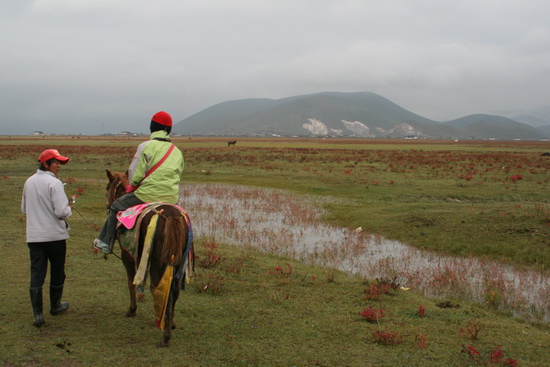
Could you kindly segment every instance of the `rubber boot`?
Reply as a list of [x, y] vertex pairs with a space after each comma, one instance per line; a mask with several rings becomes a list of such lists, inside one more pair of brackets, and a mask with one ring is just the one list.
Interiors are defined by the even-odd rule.
[[35, 321], [34, 319], [33, 326], [40, 327], [44, 324], [43, 311], [42, 288], [43, 287], [30, 287], [30, 295]]
[[59, 286], [50, 286], [50, 297], [51, 305], [50, 314], [55, 316], [56, 315], [67, 310], [69, 308], [69, 304], [66, 302], [61, 302], [63, 291], [63, 285]]

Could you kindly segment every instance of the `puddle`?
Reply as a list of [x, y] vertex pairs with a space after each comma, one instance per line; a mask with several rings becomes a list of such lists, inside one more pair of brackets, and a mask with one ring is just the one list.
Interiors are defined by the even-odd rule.
[[450, 296], [477, 302], [487, 302], [519, 315], [548, 321], [550, 317], [550, 277], [538, 272], [521, 270], [494, 261], [446, 256], [417, 249], [402, 243], [359, 231], [331, 226], [320, 222], [323, 202], [331, 199], [299, 196], [285, 191], [241, 186], [214, 184], [186, 185], [182, 188], [182, 206], [190, 213], [195, 238], [208, 238], [220, 243], [254, 247], [266, 252], [295, 258], [301, 261], [335, 268], [354, 275], [370, 279], [396, 277], [402, 286], [419, 290], [425, 295], [441, 298]]

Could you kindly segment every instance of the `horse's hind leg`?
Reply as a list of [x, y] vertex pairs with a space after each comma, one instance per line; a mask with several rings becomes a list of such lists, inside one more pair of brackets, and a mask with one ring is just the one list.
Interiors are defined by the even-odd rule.
[[135, 275], [135, 264], [130, 256], [124, 251], [122, 251], [121, 255], [123, 263], [126, 269], [127, 275], [128, 287], [130, 295], [130, 305], [128, 310], [126, 314], [127, 317], [132, 317], [136, 315], [137, 306], [136, 295], [136, 287], [133, 282]]
[[[177, 300], [178, 300], [180, 292], [181, 286], [181, 282], [185, 280], [179, 280], [178, 280], [176, 284], [176, 285], [173, 296], [172, 308], [171, 317], [171, 328], [172, 330], [176, 329], [176, 324], [174, 321], [174, 312]], [[185, 275], [182, 277], [185, 279]]]
[[166, 322], [164, 332], [161, 338], [161, 339], [157, 345], [159, 347], [168, 347], [170, 342], [172, 331], [171, 327], [170, 322]]
[[168, 347], [169, 345], [172, 334], [173, 324], [173, 313], [174, 309], [173, 308], [173, 304], [169, 307], [171, 307], [170, 317], [165, 320], [164, 331], [162, 336], [161, 339], [157, 345], [160, 347]]
[[165, 320], [165, 326], [163, 334], [159, 343], [158, 344], [159, 347], [165, 347], [169, 346], [169, 344], [172, 334], [172, 330], [176, 328], [174, 321], [174, 312], [176, 303], [179, 297], [180, 286], [181, 286], [180, 282], [178, 281], [177, 285], [172, 296], [173, 296], [172, 302], [170, 306], [171, 308], [170, 313], [170, 317]]

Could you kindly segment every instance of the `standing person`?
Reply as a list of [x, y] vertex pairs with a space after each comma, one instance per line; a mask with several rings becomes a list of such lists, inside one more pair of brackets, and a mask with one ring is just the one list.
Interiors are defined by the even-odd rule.
[[184, 166], [183, 153], [171, 143], [169, 136], [172, 125], [172, 118], [168, 113], [161, 111], [153, 115], [150, 124], [151, 135], [149, 140], [144, 142], [139, 145], [128, 170], [129, 183], [125, 194], [113, 202], [110, 208], [108, 217], [102, 228], [98, 237], [93, 242], [93, 247], [107, 254], [112, 253], [112, 247], [116, 238], [117, 213], [133, 206], [149, 202], [163, 202], [176, 205], [179, 195], [179, 185]]
[[26, 238], [30, 253], [30, 268], [31, 272], [30, 289], [31, 302], [35, 319], [33, 324], [38, 328], [44, 324], [42, 296], [42, 288], [46, 275], [49, 261], [51, 266], [50, 275], [50, 298], [51, 304], [50, 315], [56, 315], [67, 310], [70, 305], [66, 302], [61, 302], [65, 278], [66, 240], [69, 236], [69, 226], [66, 219], [72, 215], [72, 205], [65, 194], [62, 182], [57, 178], [60, 168], [69, 161], [68, 157], [61, 156], [56, 149], [47, 149], [42, 152], [38, 158], [39, 168], [36, 173], [26, 180], [23, 191], [21, 208], [26, 217]]

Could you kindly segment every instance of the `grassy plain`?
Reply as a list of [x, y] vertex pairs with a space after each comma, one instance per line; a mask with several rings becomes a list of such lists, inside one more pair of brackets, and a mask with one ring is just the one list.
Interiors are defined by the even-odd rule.
[[[221, 260], [206, 267], [198, 267], [196, 279], [178, 303], [177, 326], [171, 348], [157, 349], [154, 344], [161, 334], [153, 327], [151, 303], [142, 304], [136, 319], [126, 319], [127, 295], [123, 266], [114, 257], [106, 261], [92, 254], [90, 244], [105, 216], [105, 169], [125, 170], [140, 139], [102, 139], [95, 137], [22, 138], [8, 137], [0, 138], [0, 208], [3, 214], [3, 230], [0, 299], [0, 363], [9, 366], [94, 366], [98, 365], [255, 366], [450, 366], [505, 365], [507, 357], [518, 361], [519, 366], [541, 366], [550, 359], [548, 325], [520, 321], [498, 313], [485, 305], [475, 305], [449, 299], [460, 308], [440, 308], [435, 305], [442, 301], [395, 289], [377, 298], [367, 297], [365, 291], [380, 283], [351, 277], [341, 273], [222, 244], [215, 248]], [[187, 161], [184, 182], [220, 182], [282, 188], [305, 194], [330, 196], [341, 199], [330, 203], [326, 220], [334, 224], [355, 227], [424, 248], [457, 255], [487, 257], [546, 271], [550, 254], [549, 158], [540, 155], [550, 150], [549, 142], [427, 142], [419, 141], [239, 139], [236, 147], [227, 147], [225, 138], [175, 138]], [[36, 157], [44, 148], [57, 148], [72, 160], [60, 173], [68, 195], [79, 194], [72, 225], [67, 266], [66, 299], [72, 303], [68, 314], [57, 317], [46, 316], [46, 327], [34, 329], [28, 295], [28, 251], [24, 243], [24, 219], [19, 210], [22, 182], [34, 172]], [[385, 316], [371, 324], [358, 314], [369, 306], [384, 310]], [[203, 259], [211, 248], [197, 238], [198, 253]], [[395, 345], [383, 345], [381, 335], [391, 344], [401, 334], [402, 342]], [[500, 344], [505, 357], [497, 359]], [[372, 333], [381, 332], [376, 343]], [[480, 328], [476, 339], [471, 333]], [[420, 306], [426, 308], [421, 318]], [[477, 356], [469, 346], [480, 352]]]

